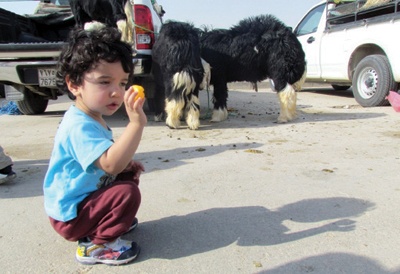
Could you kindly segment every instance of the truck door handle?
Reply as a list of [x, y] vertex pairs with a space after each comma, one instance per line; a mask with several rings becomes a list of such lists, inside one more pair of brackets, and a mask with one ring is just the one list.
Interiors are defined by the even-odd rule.
[[315, 38], [312, 36], [307, 39], [307, 43], [311, 44], [312, 43], [315, 41]]

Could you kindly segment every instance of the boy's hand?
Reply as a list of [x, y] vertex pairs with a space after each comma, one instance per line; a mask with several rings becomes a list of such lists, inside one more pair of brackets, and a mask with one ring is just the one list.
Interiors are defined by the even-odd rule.
[[140, 162], [132, 160], [133, 161], [130, 161], [126, 168], [125, 168], [123, 172], [133, 171], [134, 172], [138, 172], [140, 176], [140, 173], [144, 171], [145, 171], [143, 164]]
[[124, 98], [124, 102], [127, 114], [129, 118], [130, 122], [139, 123], [139, 124], [144, 126], [147, 122], [147, 118], [143, 110], [143, 107], [145, 100], [144, 98], [137, 96], [139, 92], [133, 90], [132, 85], [125, 93]]
[[143, 166], [142, 163], [132, 160], [131, 160], [128, 165], [116, 178], [116, 180], [127, 181], [132, 181], [136, 183], [137, 184], [139, 184], [139, 179], [142, 172], [145, 171]]

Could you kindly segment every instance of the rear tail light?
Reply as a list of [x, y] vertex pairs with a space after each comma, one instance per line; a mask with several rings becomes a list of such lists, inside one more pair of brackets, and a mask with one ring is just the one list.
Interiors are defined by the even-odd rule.
[[135, 29], [136, 35], [136, 45], [137, 49], [152, 49], [155, 40], [154, 37], [154, 30], [151, 11], [147, 6], [143, 5], [136, 5], [135, 3], [134, 8]]

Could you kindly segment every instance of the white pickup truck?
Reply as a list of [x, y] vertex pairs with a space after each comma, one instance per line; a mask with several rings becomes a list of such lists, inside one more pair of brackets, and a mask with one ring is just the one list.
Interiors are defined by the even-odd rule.
[[400, 81], [400, 55], [399, 51], [400, 37], [400, 0], [375, 0], [359, 1], [330, 0], [322, 2], [311, 8], [298, 24], [294, 31], [301, 43], [306, 54], [307, 68], [307, 82], [331, 84], [335, 90], [345, 90], [352, 87], [355, 100], [362, 106], [367, 107], [388, 105], [386, 97], [391, 89], [397, 92]]
[[[4, 87], [6, 99], [17, 102], [18, 109], [25, 115], [41, 114], [46, 110], [49, 100], [55, 100], [62, 95], [55, 85], [55, 76], [56, 60], [67, 37], [70, 30], [75, 24], [68, 0], [40, 0], [35, 13], [22, 16], [4, 9], [0, 8], [0, 85]], [[148, 103], [152, 102], [151, 98], [154, 82], [151, 75], [152, 53], [152, 48], [158, 33], [162, 25], [161, 12], [155, 9], [161, 7], [153, 0], [134, 0], [135, 44], [136, 55], [132, 59], [134, 66], [134, 76], [133, 83], [144, 85], [147, 91]]]

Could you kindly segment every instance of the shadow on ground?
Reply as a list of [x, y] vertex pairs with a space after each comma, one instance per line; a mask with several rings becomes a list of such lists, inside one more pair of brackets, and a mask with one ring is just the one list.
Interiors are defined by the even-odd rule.
[[270, 270], [258, 272], [260, 274], [273, 274], [302, 273], [321, 273], [340, 274], [344, 273], [361, 274], [391, 274], [400, 273], [400, 269], [392, 271], [386, 269], [377, 261], [365, 257], [347, 253], [329, 253], [310, 257], [300, 260], [294, 261]]
[[[279, 104], [276, 93], [263, 91], [257, 92], [246, 92], [234, 90], [229, 92], [228, 105], [228, 119], [224, 121], [215, 123], [210, 122], [213, 109], [213, 104], [207, 102], [207, 96], [205, 91], [200, 92], [201, 102], [201, 125], [198, 131], [207, 131], [215, 129], [240, 128], [255, 128], [276, 127], [281, 125], [275, 122], [279, 115]], [[313, 111], [312, 109], [318, 109], [319, 105], [313, 106], [303, 101], [298, 103], [297, 107], [298, 111], [298, 118], [289, 124], [294, 124], [312, 122], [339, 121], [343, 120], [370, 119], [386, 116], [378, 111], [373, 113], [367, 113], [356, 110], [363, 108], [354, 101], [354, 104], [350, 105], [337, 106], [333, 105], [329, 108], [333, 110], [322, 112], [321, 110]], [[328, 88], [307, 88], [304, 92], [317, 93], [327, 97], [325, 100], [329, 101], [330, 96], [352, 97], [351, 91], [334, 91]], [[116, 114], [106, 119], [112, 128], [126, 127], [128, 119], [124, 109], [122, 107]], [[148, 127], [154, 127], [167, 128], [164, 122], [154, 122], [154, 116], [152, 112], [147, 111], [148, 121]], [[186, 123], [183, 119], [179, 129], [170, 129], [175, 131], [188, 130]], [[212, 98], [212, 90], [208, 96]]]
[[[140, 223], [138, 229], [125, 236], [132, 240], [137, 239], [143, 250], [139, 260], [143, 261], [153, 258], [174, 259], [212, 251], [233, 244], [240, 246], [264, 246], [277, 245], [303, 239], [331, 231], [342, 232], [355, 230], [356, 222], [349, 218], [355, 218], [368, 211], [374, 209], [375, 205], [368, 201], [352, 198], [334, 197], [327, 198], [302, 200], [282, 207], [275, 210], [270, 210], [261, 206], [253, 206], [229, 208], [213, 208], [180, 216], [172, 216], [157, 220]], [[299, 231], [289, 230], [282, 222], [287, 221], [302, 223], [308, 223], [307, 229]], [[316, 223], [313, 227], [309, 229], [311, 223]]]

